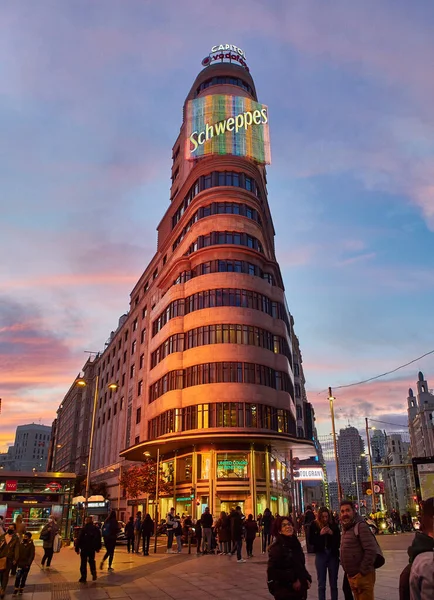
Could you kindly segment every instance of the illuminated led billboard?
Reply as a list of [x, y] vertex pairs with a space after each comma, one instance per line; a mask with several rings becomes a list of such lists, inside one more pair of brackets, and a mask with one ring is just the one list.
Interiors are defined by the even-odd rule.
[[245, 97], [226, 95], [208, 95], [188, 102], [187, 111], [186, 159], [192, 160], [205, 156], [214, 154], [223, 155], [227, 154], [249, 158], [261, 164], [270, 164], [271, 160], [268, 121], [268, 107]]

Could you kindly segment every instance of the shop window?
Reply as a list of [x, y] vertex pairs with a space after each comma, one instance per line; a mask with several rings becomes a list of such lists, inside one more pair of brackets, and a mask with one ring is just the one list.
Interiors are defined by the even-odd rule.
[[192, 455], [182, 457], [177, 460], [177, 483], [186, 481], [189, 482], [192, 480]]
[[210, 475], [211, 463], [211, 457], [210, 453], [203, 453], [198, 456], [199, 461], [198, 462], [198, 479], [203, 480], [209, 480]]
[[240, 453], [226, 453], [217, 455], [217, 479], [244, 479], [248, 478], [248, 455]]

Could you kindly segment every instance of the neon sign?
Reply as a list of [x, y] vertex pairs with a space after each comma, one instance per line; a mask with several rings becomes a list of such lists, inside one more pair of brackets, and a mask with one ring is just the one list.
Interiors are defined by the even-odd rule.
[[220, 44], [212, 47], [211, 52], [208, 56], [203, 59], [202, 64], [204, 66], [208, 66], [214, 62], [218, 61], [223, 62], [236, 62], [243, 66], [248, 72], [249, 69], [246, 63], [246, 56], [243, 50], [235, 45], [227, 44]]
[[193, 160], [211, 154], [229, 154], [246, 157], [262, 164], [270, 164], [271, 160], [268, 123], [268, 107], [246, 97], [218, 94], [205, 96], [189, 101], [187, 105], [187, 131], [185, 155], [187, 160]]

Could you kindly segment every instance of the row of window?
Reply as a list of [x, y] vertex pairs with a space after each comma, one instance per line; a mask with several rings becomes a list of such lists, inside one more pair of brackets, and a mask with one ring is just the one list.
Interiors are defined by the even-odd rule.
[[209, 403], [168, 410], [148, 422], [148, 440], [155, 439], [166, 434], [175, 433], [191, 430], [221, 427], [231, 427], [264, 429], [287, 434], [295, 435], [295, 425], [291, 413], [287, 410], [274, 408], [266, 405], [245, 403]]
[[236, 324], [215, 324], [195, 328], [185, 333], [174, 334], [164, 341], [151, 355], [151, 369], [169, 355], [176, 352], [182, 352], [189, 349], [204, 345], [226, 343], [249, 345], [255, 346], [267, 349], [277, 354], [284, 354], [292, 365], [292, 358], [290, 349], [287, 340], [264, 329], [252, 326]]
[[206, 206], [199, 208], [192, 216], [184, 227], [180, 235], [176, 239], [172, 246], [172, 250], [174, 251], [184, 238], [187, 233], [194, 224], [201, 219], [216, 214], [234, 214], [244, 216], [255, 221], [259, 224], [261, 224], [261, 220], [258, 211], [243, 203], [227, 202], [219, 202], [217, 203], [212, 203]]
[[206, 235], [198, 237], [189, 247], [184, 256], [187, 256], [202, 248], [223, 244], [231, 244], [244, 246], [250, 248], [263, 254], [264, 252], [261, 242], [255, 237], [248, 234], [234, 231], [215, 231]]
[[[107, 419], [107, 423], [109, 422], [112, 415], [113, 414], [113, 417], [116, 416], [118, 410], [118, 406], [117, 402], [116, 402], [113, 407], [113, 413], [112, 412], [111, 408], [108, 409], [107, 413], [103, 412], [102, 418], [98, 417], [97, 425], [97, 429], [98, 429], [103, 425], [106, 423], [106, 417]], [[119, 410], [122, 410], [124, 407], [124, 397], [121, 397]]]
[[150, 386], [149, 402], [151, 403], [164, 394], [170, 391], [182, 389], [198, 385], [218, 383], [246, 383], [266, 386], [281, 391], [288, 392], [293, 399], [293, 386], [288, 374], [260, 364], [236, 362], [213, 362], [193, 366], [168, 372], [160, 379]]
[[209, 87], [216, 85], [228, 84], [235, 85], [245, 90], [254, 96], [254, 92], [251, 86], [241, 79], [233, 77], [225, 76], [217, 76], [209, 79], [200, 84], [196, 90], [196, 94], [197, 96], [200, 92]]
[[256, 265], [247, 261], [233, 260], [211, 260], [197, 265], [194, 269], [182, 272], [173, 283], [175, 285], [186, 282], [195, 277], [212, 273], [221, 272], [233, 272], [246, 274], [262, 278], [267, 281], [272, 285], [276, 285], [274, 277], [271, 273], [266, 273]]
[[290, 328], [288, 316], [285, 308], [283, 304], [279, 302], [273, 301], [267, 296], [250, 290], [231, 288], [219, 288], [221, 289], [207, 290], [196, 293], [184, 299], [173, 300], [152, 324], [152, 336], [155, 336], [164, 326], [170, 320], [179, 316], [183, 316], [195, 311], [208, 308], [227, 306], [247, 308], [261, 311], [277, 319], [284, 320], [290, 333]]
[[215, 171], [209, 174], [199, 177], [193, 184], [172, 218], [172, 229], [176, 226], [196, 195], [205, 190], [213, 187], [226, 186], [239, 187], [253, 193], [260, 199], [260, 192], [259, 187], [253, 178], [239, 172], [223, 171]]

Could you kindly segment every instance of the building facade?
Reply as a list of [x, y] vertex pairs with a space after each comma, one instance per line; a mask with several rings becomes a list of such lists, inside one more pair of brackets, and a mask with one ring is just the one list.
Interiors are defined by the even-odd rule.
[[[249, 71], [238, 64], [222, 62], [206, 67], [196, 79], [185, 101], [181, 131], [173, 147], [171, 202], [158, 228], [158, 250], [132, 291], [129, 314], [98, 359], [100, 384], [91, 477], [105, 477], [113, 495], [121, 496], [119, 450], [124, 460], [140, 461], [145, 453], [155, 458], [158, 450], [165, 478], [173, 487], [173, 493], [160, 499], [163, 513], [174, 504], [178, 512], [198, 513], [208, 504], [214, 513], [239, 503], [246, 512], [261, 513], [268, 504], [274, 512], [287, 512], [289, 501], [288, 485], [290, 457], [308, 458], [316, 453], [312, 437], [305, 434], [310, 409], [303, 406], [298, 431], [295, 392], [292, 319], [286, 307], [283, 283], [274, 250], [274, 230], [268, 203], [264, 163], [228, 144], [227, 138], [219, 149], [191, 160], [185, 154], [212, 131], [217, 136], [216, 124], [203, 123], [203, 132], [188, 135], [190, 101], [204, 99], [205, 105], [244, 106], [257, 102], [255, 86]], [[110, 394], [104, 388], [114, 376], [119, 388]], [[237, 117], [229, 117], [221, 122], [235, 127]], [[259, 124], [260, 117], [253, 110], [253, 115]], [[244, 116], [244, 127], [250, 117]]]
[[417, 393], [415, 397], [413, 391], [410, 387], [408, 398], [408, 421], [410, 433], [412, 458], [433, 457], [434, 455], [434, 396], [429, 390], [428, 383], [424, 378], [423, 373], [419, 371], [417, 385]]
[[14, 444], [8, 450], [1, 461], [3, 469], [11, 471], [45, 471], [47, 463], [49, 446], [51, 435], [51, 427], [34, 423], [17, 427]]
[[384, 462], [388, 468], [383, 470], [383, 474], [382, 478], [385, 483], [386, 505], [389, 511], [396, 509], [400, 514], [410, 511], [414, 511], [415, 505], [414, 499], [415, 491], [415, 487], [411, 462], [410, 443], [403, 440], [403, 436], [398, 433], [387, 434], [386, 441], [387, 454]]
[[344, 429], [341, 429], [338, 437], [337, 444], [339, 460], [339, 469], [340, 483], [343, 497], [363, 498], [363, 489], [362, 482], [366, 480], [368, 475], [366, 458], [361, 456], [365, 451], [365, 447], [364, 442], [357, 428], [349, 426]]

